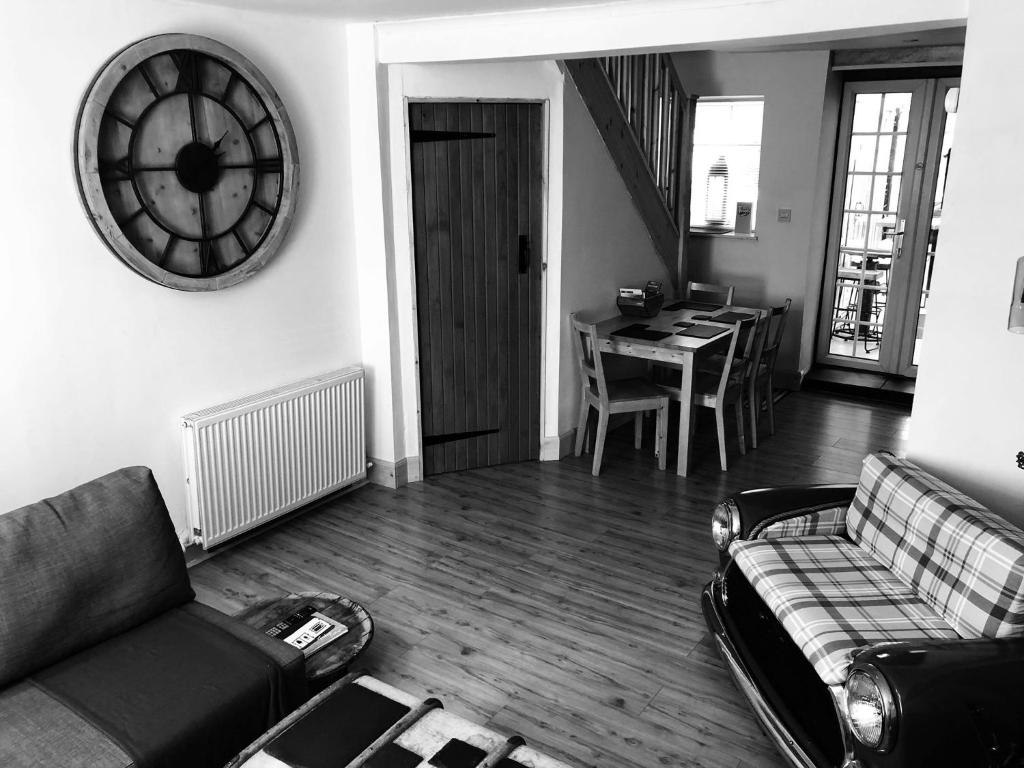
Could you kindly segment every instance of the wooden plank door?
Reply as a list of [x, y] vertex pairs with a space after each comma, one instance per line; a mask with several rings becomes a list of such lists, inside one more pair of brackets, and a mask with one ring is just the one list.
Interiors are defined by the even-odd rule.
[[416, 274], [420, 391], [424, 473], [429, 474], [539, 458], [540, 437], [540, 334], [541, 330], [543, 106], [529, 103], [428, 103], [409, 105], [415, 269]]

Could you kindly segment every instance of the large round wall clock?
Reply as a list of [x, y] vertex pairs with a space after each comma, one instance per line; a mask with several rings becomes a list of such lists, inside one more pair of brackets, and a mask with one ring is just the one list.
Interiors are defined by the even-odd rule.
[[138, 41], [116, 54], [97, 74], [84, 96], [76, 124], [74, 154], [79, 192], [87, 212], [101, 238], [125, 264], [152, 281], [181, 290], [215, 290], [241, 282], [262, 267], [279, 248], [293, 218], [299, 171], [295, 138], [284, 107], [268, 81], [247, 58], [217, 41], [193, 35], [165, 34]]

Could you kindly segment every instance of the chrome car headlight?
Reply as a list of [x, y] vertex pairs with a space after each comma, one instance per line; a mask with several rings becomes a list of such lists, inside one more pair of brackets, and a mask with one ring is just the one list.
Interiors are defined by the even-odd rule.
[[739, 510], [731, 499], [726, 499], [718, 504], [713, 510], [711, 524], [712, 538], [717, 548], [723, 552], [727, 551], [732, 541], [739, 536], [741, 525]]
[[894, 699], [890, 687], [878, 670], [870, 664], [852, 671], [845, 684], [845, 690], [848, 719], [852, 732], [861, 743], [872, 749], [885, 751], [892, 745], [895, 734], [897, 713]]

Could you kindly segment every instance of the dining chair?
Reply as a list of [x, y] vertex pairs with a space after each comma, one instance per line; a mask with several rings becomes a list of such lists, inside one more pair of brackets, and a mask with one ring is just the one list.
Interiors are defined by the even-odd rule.
[[572, 324], [572, 337], [580, 372], [581, 384], [580, 413], [575, 443], [575, 455], [580, 457], [585, 443], [591, 407], [598, 412], [592, 469], [593, 476], [599, 476], [609, 419], [612, 414], [634, 412], [634, 447], [641, 449], [643, 412], [654, 410], [657, 415], [655, 449], [659, 469], [665, 470], [667, 459], [668, 395], [659, 387], [641, 378], [607, 380], [598, 346], [596, 325], [581, 320], [574, 313], [570, 317]]
[[743, 350], [744, 369], [743, 373], [742, 398], [749, 408], [751, 432], [751, 448], [757, 448], [757, 426], [756, 419], [757, 413], [750, 395], [763, 354], [767, 339], [771, 316], [770, 310], [759, 310], [757, 318], [745, 341], [741, 340], [739, 345]]
[[751, 445], [757, 448], [758, 418], [762, 400], [766, 403], [770, 435], [774, 435], [775, 427], [773, 403], [774, 375], [777, 358], [783, 335], [787, 316], [792, 302], [788, 297], [784, 304], [769, 310], [761, 349], [756, 351], [752, 363], [752, 368], [747, 380], [747, 395], [751, 424]]
[[[741, 321], [741, 328], [734, 363], [743, 362], [748, 373], [752, 367], [752, 362], [758, 349], [763, 345], [769, 314], [768, 310], [758, 310], [756, 315], [752, 319]], [[724, 357], [724, 353], [714, 353], [703, 358], [699, 364], [700, 370], [720, 371]], [[731, 324], [708, 321], [697, 321], [702, 324], [720, 325], [731, 328]]]
[[[693, 405], [714, 409], [721, 469], [727, 471], [726, 443], [724, 417], [726, 407], [733, 406], [736, 414], [736, 426], [741, 455], [746, 453], [743, 408], [743, 384], [746, 365], [735, 358], [743, 322], [738, 321], [732, 325], [706, 323], [710, 325], [720, 325], [724, 330], [729, 329], [730, 335], [728, 351], [721, 359], [721, 364], [717, 370], [699, 369], [695, 372], [692, 394]], [[680, 403], [680, 408], [690, 407], [682, 399], [681, 387], [661, 385], [671, 399]], [[689, 436], [684, 434], [680, 418], [679, 442], [681, 446]]]
[[716, 302], [728, 305], [732, 305], [736, 286], [688, 281], [686, 291], [686, 299], [695, 301], [710, 302]]

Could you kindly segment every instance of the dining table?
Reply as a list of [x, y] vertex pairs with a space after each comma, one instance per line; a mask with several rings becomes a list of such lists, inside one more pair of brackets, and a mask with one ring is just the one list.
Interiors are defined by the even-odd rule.
[[694, 405], [693, 388], [695, 371], [704, 359], [729, 347], [729, 329], [738, 321], [753, 322], [765, 309], [682, 300], [668, 302], [655, 317], [617, 315], [597, 322], [598, 347], [600, 351], [669, 365], [681, 372], [681, 401], [679, 427], [677, 474], [685, 477], [689, 472], [694, 424]]

